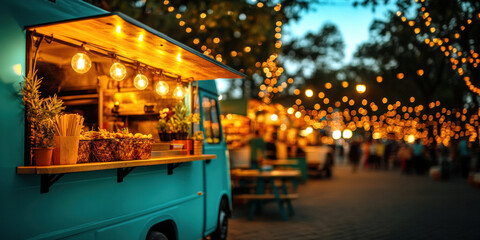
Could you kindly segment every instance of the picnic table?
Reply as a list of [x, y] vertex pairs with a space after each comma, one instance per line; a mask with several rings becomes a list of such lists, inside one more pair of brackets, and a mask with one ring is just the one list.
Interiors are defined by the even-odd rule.
[[[234, 199], [244, 199], [248, 201], [250, 205], [248, 219], [252, 220], [257, 210], [261, 212], [264, 203], [268, 201], [275, 201], [278, 205], [281, 216], [284, 221], [288, 220], [288, 216], [293, 216], [294, 212], [291, 200], [299, 197], [299, 196], [296, 190], [297, 186], [297, 179], [301, 177], [301, 172], [298, 170], [279, 170], [263, 171], [251, 169], [247, 170], [238, 169], [232, 170], [231, 175], [233, 181], [244, 182], [254, 182], [252, 191], [249, 193], [234, 195]], [[285, 204], [288, 211], [288, 215], [284, 205]], [[288, 185], [291, 184], [290, 191]]]

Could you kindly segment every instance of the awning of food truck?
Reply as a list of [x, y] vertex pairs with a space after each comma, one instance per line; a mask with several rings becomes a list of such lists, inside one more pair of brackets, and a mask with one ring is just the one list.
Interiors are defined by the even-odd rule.
[[35, 31], [36, 34], [44, 35], [64, 42], [80, 46], [83, 45], [91, 50], [109, 53], [113, 53], [122, 60], [134, 62], [139, 62], [161, 70], [167, 73], [175, 75], [183, 79], [196, 80], [208, 80], [220, 78], [244, 78], [245, 75], [169, 37], [164, 34], [121, 13], [110, 13], [91, 17], [27, 27], [26, 29], [30, 31]]

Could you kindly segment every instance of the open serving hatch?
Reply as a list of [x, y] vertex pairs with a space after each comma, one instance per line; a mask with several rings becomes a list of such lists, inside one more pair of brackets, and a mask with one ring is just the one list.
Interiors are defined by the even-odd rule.
[[[112, 130], [128, 126], [133, 132], [154, 133], [159, 111], [167, 107], [172, 107], [182, 99], [186, 105], [196, 105], [191, 94], [195, 92], [191, 83], [200, 80], [244, 78], [245, 75], [127, 16], [121, 13], [109, 13], [96, 16], [26, 27], [28, 33], [27, 66], [30, 70], [35, 65], [38, 76], [43, 78], [41, 92], [45, 95], [57, 94], [64, 102], [67, 112], [79, 113], [85, 117], [85, 125], [91, 128], [97, 127]], [[73, 57], [81, 52], [88, 56], [92, 66], [83, 74], [74, 69]], [[121, 80], [115, 81], [112, 75], [112, 66], [117, 62], [124, 65], [126, 72]], [[136, 78], [140, 73], [147, 78], [139, 88]], [[179, 86], [186, 91], [180, 99], [174, 93]], [[166, 89], [165, 94], [159, 92], [159, 82], [165, 85], [162, 91]]]

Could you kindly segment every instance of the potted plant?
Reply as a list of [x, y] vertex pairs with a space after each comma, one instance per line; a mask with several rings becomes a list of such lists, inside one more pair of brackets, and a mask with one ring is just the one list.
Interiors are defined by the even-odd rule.
[[182, 103], [180, 103], [175, 106], [174, 110], [174, 114], [171, 119], [174, 134], [175, 132], [176, 134], [176, 140], [186, 140], [190, 131], [190, 130], [192, 123], [197, 123], [199, 120], [199, 115], [197, 114], [193, 114], [189, 113], [187, 107]]
[[170, 108], [165, 108], [160, 111], [159, 120], [156, 127], [161, 141], [171, 141], [172, 139], [171, 135], [172, 135], [173, 126], [172, 121], [171, 119], [173, 114], [174, 114], [172, 109]]
[[55, 144], [55, 130], [53, 118], [64, 109], [62, 100], [58, 99], [56, 95], [46, 98], [42, 98], [39, 90], [42, 80], [38, 78], [35, 71], [24, 78], [21, 91], [25, 108], [27, 121], [31, 128], [30, 140], [36, 165], [51, 165], [52, 159], [52, 155]]
[[202, 154], [202, 150], [204, 138], [203, 132], [201, 131], [197, 131], [192, 137], [193, 142], [194, 140], [193, 149], [193, 154], [196, 155], [200, 155]]

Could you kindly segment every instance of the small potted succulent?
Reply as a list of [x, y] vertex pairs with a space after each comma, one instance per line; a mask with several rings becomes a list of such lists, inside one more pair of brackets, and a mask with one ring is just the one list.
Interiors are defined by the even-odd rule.
[[30, 125], [31, 132], [30, 137], [34, 157], [36, 165], [51, 165], [53, 151], [55, 144], [55, 136], [54, 117], [59, 114], [64, 108], [62, 100], [58, 99], [56, 95], [46, 98], [40, 98], [41, 94], [39, 90], [42, 80], [37, 77], [36, 72], [33, 72], [24, 78], [21, 91], [26, 113], [27, 121]]
[[193, 142], [194, 140], [193, 153], [195, 155], [200, 155], [202, 154], [202, 150], [203, 146], [204, 136], [202, 131], [197, 131], [192, 137]]

